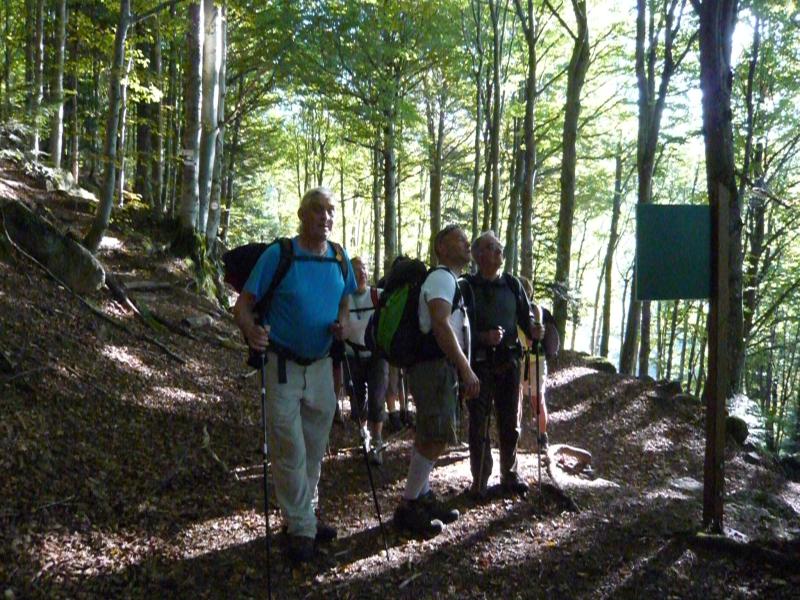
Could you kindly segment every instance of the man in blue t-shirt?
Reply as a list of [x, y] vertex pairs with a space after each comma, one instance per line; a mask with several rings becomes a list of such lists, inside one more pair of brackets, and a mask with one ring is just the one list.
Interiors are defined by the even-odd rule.
[[[317, 521], [315, 512], [321, 465], [336, 405], [331, 359], [329, 353], [333, 338], [342, 339], [347, 334], [349, 319], [348, 296], [357, 288], [348, 257], [343, 251], [337, 252], [328, 240], [333, 224], [335, 206], [332, 193], [324, 188], [315, 188], [305, 193], [299, 209], [300, 233], [292, 241], [294, 258], [289, 269], [275, 290], [263, 323], [258, 323], [255, 308], [268, 289], [277, 268], [280, 256], [280, 244], [272, 244], [260, 257], [234, 307], [234, 316], [249, 346], [256, 351], [268, 353], [266, 386], [268, 433], [273, 454], [272, 461], [275, 492], [285, 523], [288, 536], [288, 555], [296, 562], [310, 561], [315, 553], [315, 542], [330, 541], [336, 537], [336, 529]], [[346, 266], [347, 275], [343, 276], [342, 260]]]

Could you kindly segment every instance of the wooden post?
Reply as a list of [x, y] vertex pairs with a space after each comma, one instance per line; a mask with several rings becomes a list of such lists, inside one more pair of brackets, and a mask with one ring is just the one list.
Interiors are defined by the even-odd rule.
[[724, 185], [718, 184], [716, 198], [711, 197], [711, 271], [712, 285], [708, 326], [708, 376], [705, 388], [706, 412], [706, 447], [704, 472], [703, 525], [716, 533], [723, 533], [724, 458], [725, 444], [725, 417], [728, 364], [729, 264], [729, 194]]

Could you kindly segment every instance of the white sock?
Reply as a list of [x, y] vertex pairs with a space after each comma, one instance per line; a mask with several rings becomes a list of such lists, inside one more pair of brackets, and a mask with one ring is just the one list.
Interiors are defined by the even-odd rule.
[[427, 459], [423, 456], [414, 447], [409, 467], [405, 489], [402, 497], [407, 500], [416, 500], [421, 494], [428, 484], [428, 478], [434, 466], [435, 462]]

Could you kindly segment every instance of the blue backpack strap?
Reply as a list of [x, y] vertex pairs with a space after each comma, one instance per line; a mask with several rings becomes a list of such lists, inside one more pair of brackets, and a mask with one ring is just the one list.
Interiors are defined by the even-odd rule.
[[278, 264], [268, 287], [264, 295], [257, 303], [255, 307], [255, 311], [259, 321], [263, 322], [268, 313], [276, 290], [285, 277], [291, 267], [295, 257], [291, 238], [277, 238], [274, 242], [278, 244], [280, 250]]

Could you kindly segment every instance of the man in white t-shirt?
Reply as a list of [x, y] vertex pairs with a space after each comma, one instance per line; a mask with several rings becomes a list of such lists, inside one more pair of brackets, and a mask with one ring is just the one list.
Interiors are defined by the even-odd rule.
[[388, 375], [388, 364], [385, 360], [371, 354], [365, 343], [365, 333], [368, 322], [377, 305], [380, 289], [367, 285], [367, 269], [360, 257], [353, 257], [351, 262], [356, 281], [357, 289], [349, 298], [350, 328], [346, 343], [346, 374], [352, 417], [362, 429], [362, 435], [372, 443], [369, 453], [369, 458], [372, 463], [378, 465], [382, 464], [382, 426], [386, 418], [385, 403]]
[[416, 534], [435, 535], [442, 531], [445, 524], [454, 522], [460, 516], [456, 509], [448, 509], [439, 503], [429, 485], [429, 477], [437, 459], [448, 445], [456, 442], [456, 411], [460, 381], [466, 399], [478, 396], [480, 383], [470, 366], [466, 353], [469, 347], [469, 329], [461, 295], [456, 282], [458, 276], [470, 260], [470, 245], [465, 233], [458, 226], [450, 225], [440, 230], [433, 244], [440, 266], [429, 273], [421, 288], [419, 302], [419, 322], [424, 341], [419, 349], [421, 360], [408, 369], [408, 383], [417, 407], [415, 442], [412, 452], [405, 489], [395, 513], [395, 525]]

